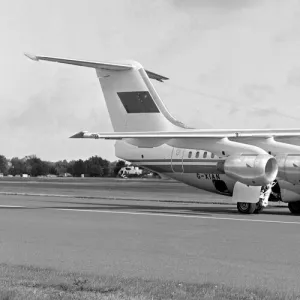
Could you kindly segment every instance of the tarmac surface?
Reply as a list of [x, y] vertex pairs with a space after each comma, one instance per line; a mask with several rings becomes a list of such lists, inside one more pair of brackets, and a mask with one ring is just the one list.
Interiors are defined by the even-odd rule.
[[198, 190], [178, 183], [164, 181], [95, 179], [73, 180], [31, 180], [19, 179], [10, 180], [0, 179], [0, 263], [30, 265], [42, 267], [50, 267], [66, 271], [74, 271], [130, 277], [157, 278], [164, 280], [175, 280], [187, 282], [200, 282], [207, 281], [247, 287], [258, 286], [276, 290], [300, 291], [300, 216], [291, 216], [285, 204], [281, 207], [270, 207], [258, 215], [244, 215], [238, 214], [235, 206], [227, 204], [209, 204], [197, 203], [210, 201], [219, 202], [230, 201], [230, 199]]

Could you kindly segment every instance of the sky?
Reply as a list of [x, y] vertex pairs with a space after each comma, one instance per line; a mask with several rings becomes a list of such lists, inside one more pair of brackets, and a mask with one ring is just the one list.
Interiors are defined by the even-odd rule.
[[96, 155], [115, 161], [113, 141], [69, 139], [71, 135], [82, 130], [98, 132], [111, 132], [112, 128], [101, 89], [94, 70], [90, 69], [45, 62], [34, 62], [23, 56], [24, 52], [42, 55], [97, 61], [116, 61], [131, 59], [138, 61], [147, 69], [171, 79], [163, 83], [154, 82], [155, 87], [173, 116], [188, 125], [197, 128], [300, 128], [300, 1], [296, 0], [139, 0], [50, 0], [0, 0], [0, 35], [2, 39], [0, 50], [0, 108], [1, 153], [9, 158], [35, 154], [44, 160], [83, 159]]

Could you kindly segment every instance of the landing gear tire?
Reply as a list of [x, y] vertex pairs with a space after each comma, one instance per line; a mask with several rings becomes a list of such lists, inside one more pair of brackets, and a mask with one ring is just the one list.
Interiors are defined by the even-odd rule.
[[290, 202], [289, 204], [288, 202], [288, 207], [291, 213], [294, 214], [300, 214], [300, 202]]
[[250, 214], [254, 213], [257, 207], [257, 204], [255, 203], [250, 203], [238, 202], [237, 204], [237, 208], [240, 213], [246, 214]]

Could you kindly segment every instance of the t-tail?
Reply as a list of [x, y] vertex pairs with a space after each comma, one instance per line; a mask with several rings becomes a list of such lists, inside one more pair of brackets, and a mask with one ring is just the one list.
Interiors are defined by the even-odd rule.
[[96, 69], [97, 76], [101, 85], [113, 128], [115, 132], [145, 132], [150, 131], [154, 132], [175, 131], [181, 131], [187, 128], [184, 124], [176, 120], [168, 111], [149, 78], [154, 79], [162, 82], [168, 78], [146, 70], [138, 62], [132, 61], [127, 61], [124, 63], [109, 63], [85, 61], [74, 60], [41, 56], [37, 56], [25, 54], [29, 58], [37, 61], [42, 60], [61, 63], [93, 68]]

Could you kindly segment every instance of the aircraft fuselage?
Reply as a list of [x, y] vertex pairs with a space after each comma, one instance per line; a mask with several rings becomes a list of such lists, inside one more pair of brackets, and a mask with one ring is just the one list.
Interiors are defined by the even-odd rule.
[[[227, 157], [219, 157], [212, 153], [204, 150], [186, 149], [175, 148], [167, 145], [163, 145], [155, 148], [139, 148], [118, 140], [115, 145], [116, 156], [137, 165], [166, 176], [194, 187], [214, 193], [228, 196], [232, 196], [236, 180], [229, 177], [220, 170], [219, 166]], [[300, 200], [300, 185], [295, 185], [285, 181], [277, 177], [278, 184], [280, 188], [275, 188], [276, 191], [280, 190], [280, 195], [279, 199], [284, 202], [295, 202]]]
[[122, 159], [129, 161], [135, 165], [143, 167], [150, 170], [167, 176], [174, 179], [185, 183], [191, 186], [211, 192], [218, 193], [225, 195], [232, 195], [234, 185], [236, 181], [227, 176], [218, 168], [218, 164], [224, 161], [224, 158], [220, 158], [213, 154], [207, 151], [199, 150], [180, 149], [165, 145], [154, 148], [139, 148], [128, 144], [124, 142], [119, 141], [115, 143], [116, 156]]

